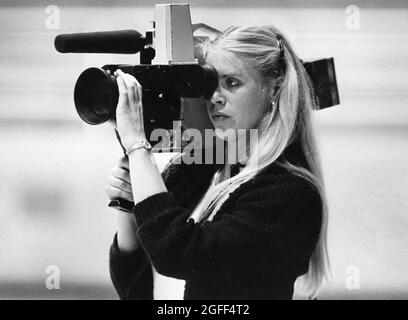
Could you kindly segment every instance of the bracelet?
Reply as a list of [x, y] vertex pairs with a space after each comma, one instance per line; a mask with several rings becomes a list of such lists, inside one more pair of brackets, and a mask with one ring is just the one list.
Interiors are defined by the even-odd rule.
[[144, 139], [137, 142], [133, 145], [127, 150], [126, 151], [126, 155], [128, 156], [134, 151], [143, 148], [149, 151], [153, 148], [152, 147], [148, 141]]

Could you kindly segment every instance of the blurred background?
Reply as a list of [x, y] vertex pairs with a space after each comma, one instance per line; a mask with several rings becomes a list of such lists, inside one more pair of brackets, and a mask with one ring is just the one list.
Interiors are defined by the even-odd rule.
[[[117, 299], [108, 273], [108, 251], [115, 229], [115, 213], [108, 209], [104, 188], [109, 169], [114, 166], [122, 152], [109, 125], [88, 126], [79, 119], [73, 105], [73, 88], [78, 76], [85, 68], [110, 63], [139, 63], [138, 55], [59, 54], [53, 46], [55, 35], [62, 33], [127, 29], [135, 29], [142, 33], [152, 28], [154, 4], [159, 2], [144, 0], [124, 1], [0, 0], [0, 299]], [[408, 32], [408, 2], [404, 0], [378, 1], [269, 0], [251, 1], [190, 0], [192, 23], [202, 22], [219, 29], [238, 24], [272, 23], [287, 34], [299, 56], [304, 60], [334, 56], [341, 102], [339, 106], [314, 112], [322, 156], [330, 209], [329, 230], [329, 247], [332, 265], [332, 279], [322, 290], [320, 299], [408, 299], [408, 199], [406, 195], [408, 183]], [[163, 154], [158, 159], [161, 168], [171, 155]]]

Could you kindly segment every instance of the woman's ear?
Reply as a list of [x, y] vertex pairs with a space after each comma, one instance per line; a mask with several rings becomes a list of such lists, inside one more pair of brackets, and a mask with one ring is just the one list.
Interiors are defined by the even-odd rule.
[[279, 90], [280, 86], [280, 79], [278, 78], [274, 78], [268, 83], [267, 87], [268, 95], [267, 99], [272, 103], [276, 100], [276, 96]]
[[272, 99], [275, 99], [280, 89], [282, 81], [282, 77], [278, 77], [274, 79], [272, 83], [273, 83], [273, 87], [271, 91], [272, 93]]
[[275, 107], [277, 102], [278, 96], [277, 98], [280, 89], [281, 83], [281, 77], [278, 77], [269, 82], [269, 86], [269, 90], [268, 88], [269, 94], [268, 101], [270, 102], [269, 105], [269, 110], [273, 110]]

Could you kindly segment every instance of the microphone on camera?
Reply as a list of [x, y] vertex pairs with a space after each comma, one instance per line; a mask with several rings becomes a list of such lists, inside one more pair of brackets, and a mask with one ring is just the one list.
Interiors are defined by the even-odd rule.
[[83, 33], [61, 34], [56, 37], [54, 43], [56, 50], [61, 53], [106, 53], [133, 54], [138, 52], [143, 49], [146, 43], [146, 39], [140, 33], [135, 30], [121, 30], [117, 31], [93, 32]]

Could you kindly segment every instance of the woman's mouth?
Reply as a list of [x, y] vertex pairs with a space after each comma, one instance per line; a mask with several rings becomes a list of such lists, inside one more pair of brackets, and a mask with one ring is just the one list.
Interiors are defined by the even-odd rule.
[[211, 117], [213, 121], [221, 121], [226, 119], [230, 117], [226, 115], [221, 113], [217, 113], [211, 116]]

